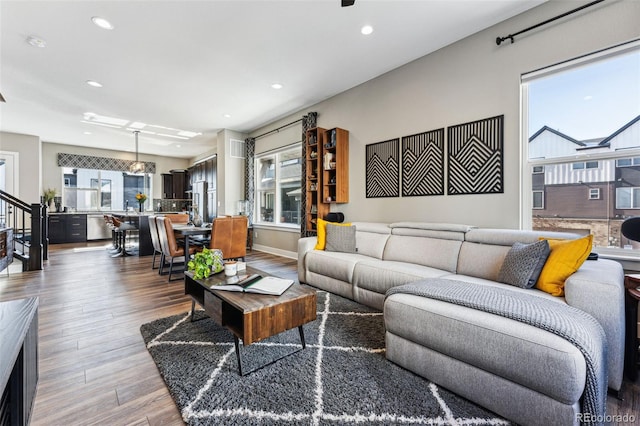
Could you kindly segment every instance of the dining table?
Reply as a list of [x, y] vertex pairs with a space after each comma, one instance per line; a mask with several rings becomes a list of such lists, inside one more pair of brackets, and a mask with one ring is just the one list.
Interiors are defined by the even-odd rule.
[[177, 237], [184, 237], [185, 245], [185, 258], [188, 262], [188, 255], [189, 251], [190, 239], [195, 236], [206, 236], [211, 234], [212, 229], [212, 225], [197, 226], [189, 224], [173, 224], [173, 228], [174, 232]]

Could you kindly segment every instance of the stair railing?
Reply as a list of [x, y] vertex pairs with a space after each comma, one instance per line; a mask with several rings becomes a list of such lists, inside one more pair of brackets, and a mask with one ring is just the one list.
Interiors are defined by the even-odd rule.
[[14, 257], [22, 259], [23, 271], [43, 269], [43, 261], [48, 259], [48, 245], [47, 210], [45, 206], [39, 203], [29, 204], [0, 189], [0, 227], [8, 227], [13, 229], [13, 239], [11, 243], [14, 250]]

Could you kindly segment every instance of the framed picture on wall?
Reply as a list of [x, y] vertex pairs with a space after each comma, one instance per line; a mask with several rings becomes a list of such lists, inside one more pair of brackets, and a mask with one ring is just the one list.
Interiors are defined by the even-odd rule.
[[417, 196], [444, 195], [444, 143], [445, 129], [442, 128], [409, 136], [402, 137], [402, 196]]
[[399, 158], [399, 138], [366, 145], [366, 198], [399, 197], [399, 192], [400, 165]]
[[447, 128], [448, 149], [447, 166], [447, 195], [504, 193], [503, 177], [504, 115], [495, 117], [484, 119]]

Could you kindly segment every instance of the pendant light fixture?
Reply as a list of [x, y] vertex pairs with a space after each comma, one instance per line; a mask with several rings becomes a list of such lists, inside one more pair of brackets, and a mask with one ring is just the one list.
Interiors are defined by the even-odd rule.
[[131, 164], [129, 169], [131, 173], [145, 173], [146, 171], [146, 166], [144, 162], [140, 162], [138, 158], [138, 136], [139, 132], [140, 131], [137, 130], [133, 131], [133, 132], [135, 136], [135, 149], [136, 157], [135, 161]]

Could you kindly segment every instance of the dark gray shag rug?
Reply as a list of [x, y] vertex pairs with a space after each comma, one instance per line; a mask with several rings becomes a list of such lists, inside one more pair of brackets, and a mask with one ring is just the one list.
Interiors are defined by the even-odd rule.
[[[157, 320], [141, 326], [142, 337], [185, 421], [190, 425], [249, 424], [293, 424], [312, 425], [363, 424], [425, 424], [434, 425], [457, 424], [510, 424], [492, 413], [386, 360], [384, 353], [384, 325], [381, 313], [333, 294], [318, 291], [318, 319], [304, 326], [306, 348], [243, 377], [239, 376], [232, 334], [212, 321], [202, 312], [197, 313], [198, 321], [190, 322], [188, 313]], [[263, 341], [243, 348], [243, 368], [249, 370], [301, 348], [298, 330], [294, 329]]]

